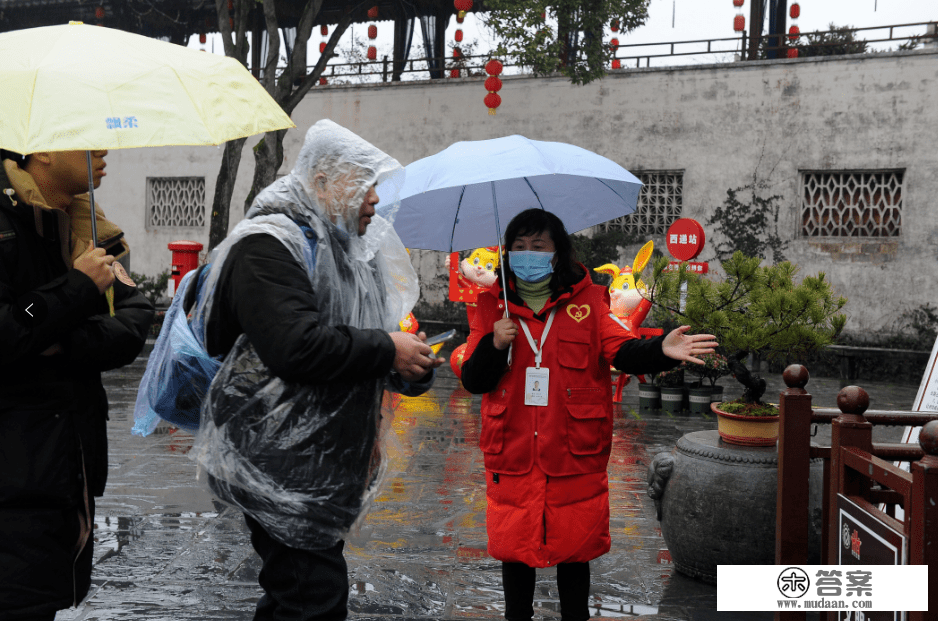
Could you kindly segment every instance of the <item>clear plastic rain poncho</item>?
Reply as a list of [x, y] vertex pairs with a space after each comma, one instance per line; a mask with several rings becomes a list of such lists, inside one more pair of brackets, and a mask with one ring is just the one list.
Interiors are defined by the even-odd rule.
[[[215, 495], [255, 517], [274, 538], [291, 547], [314, 550], [330, 547], [343, 538], [378, 490], [384, 469], [380, 402], [388, 380], [394, 389], [405, 386], [399, 377], [321, 384], [288, 383], [276, 377], [265, 366], [244, 334], [240, 336], [224, 361], [209, 389], [195, 446], [190, 454]], [[419, 296], [417, 278], [404, 247], [388, 220], [374, 215], [365, 235], [358, 236], [359, 209], [370, 186], [390, 178], [401, 182], [389, 184], [400, 189], [404, 172], [398, 162], [348, 130], [326, 119], [310, 127], [294, 170], [261, 192], [246, 216], [214, 253], [204, 295], [194, 311], [191, 328], [204, 341], [205, 320], [210, 314], [217, 282], [231, 246], [249, 234], [268, 233], [282, 242], [298, 262], [306, 266], [318, 306], [320, 324], [399, 330], [398, 322], [407, 315]], [[315, 257], [299, 224], [311, 228], [317, 238]]]

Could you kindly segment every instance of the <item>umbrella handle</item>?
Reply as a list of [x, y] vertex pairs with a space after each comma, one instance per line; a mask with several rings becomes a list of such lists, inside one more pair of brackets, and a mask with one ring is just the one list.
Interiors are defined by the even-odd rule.
[[97, 247], [98, 238], [96, 224], [96, 212], [94, 198], [94, 185], [92, 163], [91, 152], [89, 149], [86, 154], [88, 177], [89, 199], [90, 200], [92, 239], [92, 248]]
[[502, 236], [500, 226], [494, 182], [490, 182], [491, 191], [492, 191], [493, 204], [496, 227], [499, 252], [499, 265], [501, 273], [502, 294], [504, 306], [504, 317], [509, 319], [509, 314], [507, 300], [507, 289], [508, 285], [505, 273], [504, 264], [505, 263], [502, 242]]

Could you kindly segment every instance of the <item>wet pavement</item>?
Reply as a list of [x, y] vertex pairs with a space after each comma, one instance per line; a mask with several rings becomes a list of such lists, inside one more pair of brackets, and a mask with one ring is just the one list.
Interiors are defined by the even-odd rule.
[[[187, 458], [193, 436], [163, 424], [149, 438], [132, 437], [133, 406], [146, 355], [128, 367], [105, 375], [111, 407], [109, 428], [110, 472], [106, 495], [97, 502], [92, 593], [77, 608], [58, 612], [55, 620], [250, 620], [261, 591], [256, 582], [260, 566], [240, 512], [217, 501], [196, 480], [196, 464]], [[486, 555], [484, 473], [479, 438], [479, 397], [468, 394], [445, 364], [433, 390], [424, 397], [395, 399], [390, 477], [359, 531], [347, 539], [346, 554], [350, 575], [350, 618], [360, 620], [459, 619], [502, 619], [500, 563]], [[637, 415], [637, 388], [634, 382], [625, 389], [622, 404], [616, 407], [613, 448], [609, 467], [612, 550], [591, 563], [592, 582], [590, 604], [594, 618], [612, 617], [656, 621], [771, 619], [772, 613], [716, 613], [716, 588], [674, 572], [646, 488], [646, 468], [656, 453], [670, 450], [683, 433], [716, 428], [714, 417], [699, 415]], [[917, 386], [863, 384], [872, 397], [871, 409], [910, 409]], [[560, 619], [554, 569], [538, 570], [534, 619]], [[807, 387], [817, 406], [834, 407], [840, 380], [813, 378]], [[770, 376], [768, 395], [777, 395], [783, 387], [780, 376]], [[735, 383], [724, 381], [727, 399], [739, 395]]]

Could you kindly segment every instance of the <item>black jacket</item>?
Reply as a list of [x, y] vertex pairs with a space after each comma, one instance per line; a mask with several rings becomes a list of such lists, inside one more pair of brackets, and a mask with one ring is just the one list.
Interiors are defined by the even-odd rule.
[[[79, 551], [76, 545], [82, 527], [78, 520], [104, 491], [107, 474], [107, 400], [100, 373], [132, 362], [142, 349], [154, 312], [152, 304], [134, 288], [115, 281], [115, 317], [109, 317], [107, 302], [89, 277], [67, 266], [61, 239], [68, 239], [68, 217], [63, 213], [26, 204], [21, 198], [0, 193], [0, 620], [16, 615], [35, 615], [69, 606], [83, 598], [90, 583], [91, 541]], [[12, 186], [0, 166], [0, 192]], [[62, 354], [40, 355], [56, 343], [61, 346]]]
[[[209, 390], [202, 416], [209, 415], [215, 425], [203, 434], [209, 464], [202, 464], [214, 493], [257, 519], [272, 537], [289, 546], [304, 549], [321, 549], [333, 546], [359, 515], [365, 495], [372, 490], [381, 461], [376, 443], [381, 399], [385, 387], [413, 396], [429, 388], [433, 374], [410, 386], [392, 371], [396, 350], [387, 331], [321, 322], [320, 308], [327, 291], [314, 291], [308, 272], [278, 240], [267, 234], [252, 234], [234, 243], [222, 267], [206, 324], [205, 344], [209, 354], [227, 356]], [[338, 240], [332, 239], [328, 248], [334, 250]], [[331, 252], [320, 244], [320, 252]]]

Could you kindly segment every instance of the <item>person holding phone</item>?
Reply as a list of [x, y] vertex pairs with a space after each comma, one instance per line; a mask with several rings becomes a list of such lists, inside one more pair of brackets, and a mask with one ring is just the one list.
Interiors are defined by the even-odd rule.
[[425, 336], [401, 332], [398, 325], [418, 296], [416, 277], [406, 251], [389, 222], [375, 213], [377, 183], [403, 170], [397, 161], [352, 132], [326, 119], [311, 126], [292, 172], [259, 193], [246, 217], [216, 250], [203, 289], [206, 293], [192, 311], [192, 329], [203, 335], [208, 354], [225, 358], [206, 395], [200, 431], [193, 452], [214, 494], [242, 511], [262, 566], [258, 580], [265, 593], [257, 603], [254, 619], [346, 619], [349, 589], [347, 569], [343, 554], [344, 538], [375, 492], [381, 469], [381, 399], [385, 388], [413, 397], [427, 390], [442, 359], [433, 359]]
[[572, 243], [559, 217], [542, 209], [530, 209], [515, 216], [506, 228], [504, 262], [507, 284], [500, 279], [488, 290], [480, 294], [462, 372], [462, 384], [471, 393], [482, 394], [480, 443], [486, 469], [488, 553], [501, 562], [507, 620], [532, 620], [535, 568], [556, 566], [562, 621], [589, 620], [588, 599], [590, 583], [589, 561], [610, 551], [608, 470], [613, 428], [610, 365], [628, 374], [661, 372], [685, 361], [701, 364], [700, 355], [712, 352], [717, 344], [712, 335], [690, 335], [686, 325], [653, 340], [636, 339], [610, 311], [607, 287], [592, 284], [587, 268], [576, 262]]

